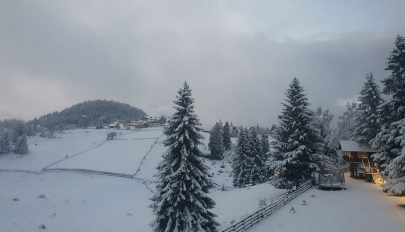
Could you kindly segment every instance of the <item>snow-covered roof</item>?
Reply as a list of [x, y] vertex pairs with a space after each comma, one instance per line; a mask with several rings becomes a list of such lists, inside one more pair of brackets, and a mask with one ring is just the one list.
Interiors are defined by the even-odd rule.
[[341, 140], [340, 143], [340, 147], [342, 151], [362, 152], [376, 152], [370, 145], [366, 144], [361, 144], [355, 141], [347, 140]]

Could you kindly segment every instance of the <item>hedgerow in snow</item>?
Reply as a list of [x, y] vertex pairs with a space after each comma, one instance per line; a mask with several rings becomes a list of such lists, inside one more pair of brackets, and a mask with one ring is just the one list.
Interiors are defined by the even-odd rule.
[[308, 108], [309, 104], [305, 93], [297, 78], [294, 78], [288, 89], [286, 94], [287, 98], [283, 104], [284, 108], [279, 118], [279, 125], [273, 135], [275, 140], [272, 144], [274, 149], [269, 160], [269, 167], [275, 176], [273, 179], [276, 186], [280, 188], [290, 188], [301, 183], [310, 177], [312, 170], [311, 157], [316, 151], [317, 136], [312, 126], [312, 120], [313, 114]]
[[379, 88], [375, 82], [372, 73], [368, 73], [366, 77], [366, 81], [363, 86], [362, 90], [360, 91], [360, 95], [358, 99], [358, 103], [356, 115], [356, 127], [352, 137], [356, 141], [360, 143], [369, 144], [371, 140], [375, 138], [380, 128], [379, 119], [378, 108], [382, 101]]
[[165, 145], [168, 151], [164, 154], [162, 162], [158, 165], [158, 173], [156, 176], [159, 181], [156, 188], [156, 194], [152, 197], [153, 202], [152, 207], [156, 217], [152, 225], [155, 232], [188, 232], [192, 231], [201, 232], [216, 232], [218, 224], [214, 219], [215, 215], [209, 210], [214, 207], [215, 203], [208, 195], [209, 189], [214, 186], [208, 175], [207, 168], [198, 157], [202, 154], [198, 147], [202, 138], [199, 120], [194, 112], [193, 97], [192, 99], [191, 90], [185, 81], [182, 89], [179, 90], [174, 107], [176, 111], [173, 116], [169, 121], [169, 124], [165, 131], [166, 138]]

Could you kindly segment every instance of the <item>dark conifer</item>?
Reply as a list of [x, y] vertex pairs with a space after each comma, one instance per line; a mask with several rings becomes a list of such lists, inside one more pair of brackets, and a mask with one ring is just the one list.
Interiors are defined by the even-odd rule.
[[228, 122], [226, 122], [223, 128], [223, 145], [224, 143], [225, 150], [230, 150], [232, 145], [231, 140], [231, 131], [230, 126]]
[[173, 116], [169, 121], [169, 125], [165, 130], [166, 139], [165, 144], [167, 151], [164, 155], [162, 162], [159, 164], [157, 177], [159, 181], [153, 200], [152, 208], [156, 217], [153, 223], [153, 230], [156, 232], [183, 232], [198, 231], [213, 232], [217, 231], [218, 224], [214, 219], [215, 215], [209, 210], [214, 207], [215, 203], [208, 195], [209, 191], [213, 184], [208, 175], [207, 168], [198, 157], [202, 154], [198, 146], [201, 142], [202, 137], [199, 120], [194, 112], [194, 103], [189, 85], [185, 82], [182, 89], [179, 89], [174, 108], [176, 111]]
[[375, 82], [372, 73], [368, 73], [366, 77], [366, 81], [363, 86], [362, 90], [360, 92], [358, 107], [356, 115], [356, 127], [353, 136], [354, 140], [360, 143], [368, 144], [377, 134], [380, 129], [379, 120], [378, 108], [382, 101], [379, 88]]
[[295, 185], [299, 185], [302, 181], [307, 180], [311, 175], [312, 170], [311, 165], [311, 157], [316, 151], [316, 145], [318, 142], [318, 138], [312, 126], [312, 120], [313, 114], [308, 108], [309, 104], [305, 93], [297, 78], [294, 78], [288, 89], [286, 94], [287, 98], [283, 104], [284, 108], [279, 118], [279, 125], [274, 134], [274, 144], [273, 142], [274, 151], [270, 160], [270, 167], [277, 176], [274, 183], [279, 187], [286, 188], [290, 188]]
[[251, 171], [251, 158], [249, 155], [249, 141], [248, 130], [246, 129], [241, 129], [239, 132], [238, 142], [235, 151], [235, 157], [232, 164], [232, 169], [233, 183], [234, 187], [243, 187], [249, 184], [249, 175]]
[[266, 177], [266, 168], [265, 166], [266, 158], [263, 152], [262, 145], [260, 139], [258, 135], [258, 130], [255, 128], [251, 128], [249, 132], [248, 150], [248, 154], [250, 163], [250, 173], [248, 173], [249, 177], [249, 182], [252, 186], [253, 185], [265, 182]]
[[384, 84], [383, 93], [388, 96], [390, 100], [382, 104], [379, 109], [382, 128], [373, 141], [373, 147], [379, 151], [374, 156], [375, 160], [379, 163], [381, 169], [386, 170], [382, 173], [388, 177], [384, 186], [384, 190], [396, 195], [405, 195], [405, 37], [397, 36], [395, 42], [395, 46], [388, 58], [386, 70], [390, 71], [390, 75], [381, 82]]
[[212, 159], [220, 160], [224, 158], [223, 154], [225, 150], [223, 139], [223, 128], [220, 123], [217, 122], [212, 129], [210, 133], [210, 136], [208, 146], [210, 150], [211, 153], [210, 156]]

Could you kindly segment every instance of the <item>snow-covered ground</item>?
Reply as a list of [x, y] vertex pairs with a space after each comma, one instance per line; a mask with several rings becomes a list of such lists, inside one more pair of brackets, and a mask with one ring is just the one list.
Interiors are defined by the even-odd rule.
[[[152, 230], [149, 224], [153, 219], [153, 214], [149, 206], [152, 194], [154, 177], [157, 164], [161, 161], [165, 148], [163, 144], [164, 138], [162, 128], [150, 128], [137, 131], [119, 130], [116, 140], [106, 142], [106, 133], [113, 130], [71, 130], [61, 133], [57, 133], [55, 139], [46, 139], [39, 137], [29, 137], [30, 153], [24, 156], [9, 154], [0, 158], [0, 170], [9, 170], [13, 172], [0, 172], [0, 231], [14, 232], [21, 231], [40, 231], [39, 226], [44, 223], [48, 231], [68, 232], [75, 231], [95, 231], [100, 232], [121, 231], [138, 231], [147, 232]], [[268, 202], [283, 192], [268, 184], [264, 184], [244, 189], [233, 189], [230, 175], [232, 154], [228, 152], [224, 161], [218, 161], [204, 160], [216, 185], [210, 194], [217, 204], [214, 210], [217, 215], [222, 229], [259, 208], [259, 201], [264, 199]], [[41, 172], [46, 168], [85, 169], [114, 172], [128, 174], [136, 174], [136, 179], [64, 172]], [[201, 147], [207, 152], [208, 134], [203, 135], [207, 137]], [[16, 172], [12, 170], [23, 170], [40, 172], [36, 174], [30, 173]], [[220, 191], [223, 187], [228, 191]]]
[[5, 169], [9, 170], [13, 169], [20, 170], [41, 171], [45, 167], [55, 161], [65, 158], [67, 156], [72, 156], [85, 151], [101, 144], [106, 140], [106, 130], [90, 130], [78, 129], [76, 130], [69, 130], [62, 133], [55, 133], [56, 138], [50, 139], [44, 138], [37, 136], [33, 137], [29, 137], [29, 154], [22, 156], [14, 154], [9, 154], [0, 156], [0, 169]]
[[261, 184], [255, 186], [239, 189], [235, 189], [228, 191], [213, 191], [211, 195], [216, 202], [216, 206], [213, 211], [214, 213], [218, 215], [218, 222], [222, 225], [221, 228], [225, 229], [226, 227], [231, 225], [231, 223], [237, 222], [243, 219], [248, 215], [253, 213], [265, 205], [259, 205], [259, 201], [263, 201], [268, 204], [275, 198], [285, 192], [284, 190], [276, 189], [270, 184]]
[[110, 140], [101, 146], [83, 154], [59, 163], [50, 167], [51, 168], [76, 168], [83, 169], [98, 170], [128, 174], [134, 174], [142, 159], [149, 150], [152, 149], [155, 142], [158, 138], [152, 138], [154, 139], [134, 140]]
[[[154, 219], [150, 206], [157, 164], [161, 161], [165, 148], [163, 144], [164, 138], [162, 128], [150, 128], [141, 130], [119, 130], [116, 140], [106, 142], [106, 133], [114, 130], [71, 130], [56, 134], [55, 140], [38, 137], [29, 138], [30, 154], [22, 156], [11, 154], [0, 157], [0, 170], [8, 170], [12, 172], [0, 172], [0, 231], [14, 232], [25, 231], [40, 231], [39, 226], [44, 223], [48, 231], [68, 232], [73, 231], [95, 231], [100, 232], [121, 231], [140, 231], [145, 232], [152, 231], [149, 223]], [[380, 191], [376, 185], [348, 178], [346, 191], [327, 192], [313, 188], [289, 204], [274, 215], [251, 229], [252, 232], [276, 231], [370, 231], [405, 231], [405, 198], [390, 197]], [[259, 201], [269, 202], [285, 191], [276, 189], [268, 183], [242, 189], [232, 189], [231, 167], [232, 153], [226, 153], [224, 161], [204, 160], [216, 185], [210, 194], [217, 204], [213, 212], [218, 215], [217, 219], [223, 229], [259, 209]], [[64, 172], [41, 172], [45, 167], [52, 168], [77, 169], [86, 169], [135, 175], [136, 179]], [[201, 148], [207, 153], [208, 134], [204, 133], [205, 138]], [[35, 171], [39, 174], [18, 172], [12, 170]], [[296, 213], [290, 212], [293, 206]]]
[[[361, 231], [374, 232], [401, 232], [405, 231], [405, 198], [389, 196], [381, 191], [377, 185], [367, 183], [362, 180], [354, 180], [347, 176], [346, 181], [347, 190], [337, 191], [325, 191], [313, 188], [288, 204], [280, 210], [251, 229], [252, 232], [266, 232], [270, 231], [279, 232], [301, 231], [322, 232], [328, 231], [333, 232]], [[290, 210], [293, 206], [294, 210]]]
[[[40, 231], [39, 226], [44, 223], [48, 231], [68, 232], [75, 231], [89, 231], [106, 232], [113, 231], [128, 232], [138, 231], [147, 232], [151, 231], [149, 224], [154, 218], [150, 207], [152, 192], [137, 180], [116, 177], [69, 173], [46, 173], [40, 174], [12, 173], [0, 173], [0, 182], [3, 187], [0, 192], [0, 231], [12, 232], [17, 231]], [[269, 202], [272, 197], [277, 195], [283, 191], [275, 190], [270, 184], [262, 184], [251, 188], [226, 191], [214, 190], [210, 194], [217, 204], [213, 212], [218, 215], [217, 220], [221, 223], [223, 228], [258, 209], [260, 200], [265, 199]], [[42, 193], [46, 198], [41, 198]]]
[[[140, 183], [132, 179], [84, 174], [62, 173], [26, 174], [16, 173], [0, 173], [0, 182], [2, 186], [0, 193], [0, 232], [41, 231], [38, 227], [43, 223], [46, 227], [46, 231], [69, 232], [75, 231], [100, 232], [121, 231], [119, 232], [150, 231], [149, 224], [152, 220], [152, 213], [148, 206], [150, 202], [151, 192]], [[46, 198], [40, 198], [40, 194], [45, 194]]]

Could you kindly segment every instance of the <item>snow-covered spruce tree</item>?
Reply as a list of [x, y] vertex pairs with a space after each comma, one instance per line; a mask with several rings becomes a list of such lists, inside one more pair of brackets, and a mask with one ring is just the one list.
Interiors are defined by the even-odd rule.
[[274, 134], [275, 141], [272, 144], [274, 149], [270, 159], [270, 167], [275, 175], [273, 183], [280, 188], [291, 188], [298, 185], [311, 176], [312, 169], [311, 157], [316, 151], [316, 146], [318, 138], [312, 126], [312, 120], [313, 114], [308, 108], [309, 104], [305, 93], [297, 78], [294, 78], [288, 89], [286, 94], [287, 98], [283, 104], [284, 108], [279, 118], [279, 125]]
[[401, 140], [401, 144], [400, 144], [402, 148], [400, 155], [392, 160], [387, 167], [388, 178], [386, 183], [384, 187], [385, 190], [393, 194], [394, 195], [401, 196], [405, 195], [405, 120], [404, 118], [399, 126], [401, 127], [400, 131], [400, 135], [399, 139]]
[[383, 102], [379, 107], [378, 112], [380, 117], [379, 122], [381, 126], [379, 133], [377, 133], [376, 137], [370, 141], [373, 149], [377, 150], [377, 152], [371, 156], [375, 162], [377, 162], [380, 172], [383, 176], [387, 176], [389, 174], [385, 170], [390, 161], [398, 155], [400, 151], [398, 142], [394, 139], [399, 135], [397, 128], [393, 124], [395, 116], [393, 113], [392, 105], [388, 102]]
[[399, 133], [401, 134], [396, 138], [402, 142], [400, 143], [401, 149], [401, 153], [388, 164], [387, 168], [388, 178], [384, 187], [384, 189], [394, 195], [401, 196], [405, 195], [405, 119], [402, 119], [398, 125], [400, 128]]
[[161, 115], [159, 119], [159, 123], [162, 125], [164, 125], [167, 121], [166, 117], [163, 115]]
[[192, 98], [191, 91], [186, 81], [183, 86], [178, 92], [174, 108], [176, 111], [173, 116], [169, 121], [169, 125], [164, 132], [167, 137], [165, 144], [167, 150], [163, 157], [162, 161], [158, 166], [158, 173], [156, 176], [159, 181], [156, 188], [156, 192], [152, 199], [153, 202], [152, 207], [156, 217], [152, 225], [155, 232], [216, 232], [218, 224], [214, 219], [215, 215], [209, 210], [215, 206], [215, 202], [208, 196], [209, 190], [213, 185], [207, 172], [207, 168], [200, 159], [201, 153], [198, 147], [202, 138], [199, 120], [194, 111], [194, 99]]
[[314, 126], [318, 133], [322, 138], [326, 138], [331, 135], [332, 131], [330, 127], [330, 125], [332, 121], [334, 116], [330, 113], [329, 109], [323, 110], [322, 107], [318, 107], [315, 114], [314, 119]]
[[351, 103], [347, 103], [346, 106], [346, 110], [341, 117], [340, 115], [338, 124], [337, 133], [340, 141], [341, 140], [348, 140], [352, 139], [352, 136], [356, 127], [356, 119], [357, 103], [353, 102]]
[[12, 130], [11, 141], [15, 144], [17, 143], [19, 138], [24, 135], [26, 135], [26, 131], [25, 124], [23, 121], [17, 121], [15, 124], [13, 129]]
[[28, 149], [27, 136], [25, 135], [23, 135], [18, 138], [16, 144], [15, 142], [14, 151], [17, 154], [26, 154], [28, 153]]
[[231, 148], [232, 143], [231, 142], [231, 131], [230, 126], [228, 122], [226, 122], [223, 128], [223, 142], [225, 149], [226, 150], [230, 150]]
[[251, 163], [249, 153], [250, 155], [249, 146], [249, 141], [248, 130], [246, 129], [241, 129], [239, 132], [238, 141], [237, 145], [235, 149], [235, 156], [233, 160], [232, 166], [232, 170], [233, 182], [234, 187], [244, 187], [249, 184], [249, 174], [251, 171]]
[[231, 121], [230, 127], [231, 133], [230, 131], [230, 136], [235, 138], [238, 137], [239, 133], [239, 131], [237, 127], [233, 125], [233, 124]]
[[11, 151], [11, 147], [9, 135], [7, 131], [5, 131], [1, 134], [0, 135], [0, 154], [6, 154], [10, 152]]
[[378, 86], [375, 82], [372, 73], [368, 73], [366, 77], [366, 81], [363, 86], [362, 90], [360, 91], [360, 95], [358, 99], [358, 103], [356, 115], [356, 127], [352, 137], [356, 141], [360, 143], [369, 144], [371, 140], [375, 138], [380, 129], [379, 119], [378, 108], [382, 102], [380, 91]]
[[314, 120], [313, 124], [314, 128], [318, 135], [317, 154], [314, 155], [312, 160], [316, 165], [318, 169], [323, 170], [334, 170], [337, 166], [338, 161], [337, 152], [337, 148], [331, 141], [332, 131], [330, 128], [330, 124], [333, 118], [333, 115], [329, 113], [329, 110], [324, 110], [319, 106], [314, 116]]
[[224, 158], [223, 154], [225, 150], [223, 139], [223, 133], [221, 124], [217, 122], [212, 129], [210, 133], [209, 143], [208, 146], [211, 153], [210, 156], [211, 159], [220, 160], [222, 160]]
[[378, 162], [381, 169], [386, 170], [382, 173], [388, 177], [384, 186], [384, 191], [392, 192], [397, 195], [404, 195], [405, 191], [403, 191], [404, 175], [405, 166], [402, 158], [405, 145], [405, 128], [405, 37], [397, 36], [395, 42], [395, 46], [388, 59], [386, 70], [391, 72], [389, 76], [382, 81], [384, 87], [383, 89], [383, 93], [388, 96], [390, 100], [384, 103], [379, 107], [380, 121], [382, 128], [372, 142], [373, 148], [379, 151], [374, 155], [374, 159]]
[[268, 135], [269, 134], [263, 133], [261, 137], [262, 150], [265, 155], [267, 156], [267, 154], [270, 150], [270, 144], [268, 139]]
[[249, 166], [252, 168], [250, 168], [249, 179], [249, 184], [254, 185], [262, 183], [266, 180], [266, 169], [265, 165], [266, 161], [266, 158], [263, 152], [262, 145], [260, 139], [258, 135], [258, 131], [256, 128], [252, 127], [249, 131], [248, 142], [249, 161], [251, 162]]

